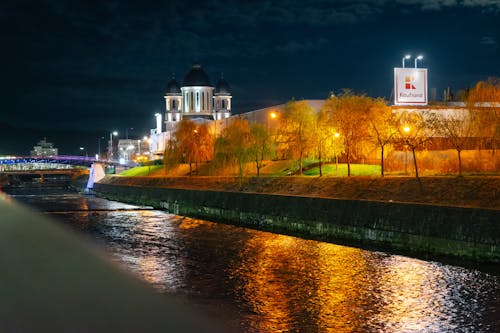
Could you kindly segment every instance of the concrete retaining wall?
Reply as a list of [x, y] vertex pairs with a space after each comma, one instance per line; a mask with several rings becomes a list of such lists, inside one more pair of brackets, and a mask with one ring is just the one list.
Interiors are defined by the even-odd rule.
[[165, 188], [140, 187], [104, 184], [95, 184], [94, 190], [97, 195], [111, 199], [162, 208], [175, 214], [200, 218], [256, 228], [258, 229], [347, 244], [389, 247], [396, 250], [424, 254], [452, 256], [487, 262], [500, 262], [500, 215], [498, 210], [381, 202], [348, 200], [234, 192], [202, 191]]

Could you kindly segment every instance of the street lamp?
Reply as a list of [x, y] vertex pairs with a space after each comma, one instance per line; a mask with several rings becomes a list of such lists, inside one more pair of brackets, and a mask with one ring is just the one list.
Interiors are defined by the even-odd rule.
[[417, 62], [418, 60], [422, 60], [424, 58], [422, 57], [424, 56], [420, 55], [414, 59], [414, 67], [417, 68]]
[[110, 132], [109, 148], [108, 151], [108, 159], [111, 161], [113, 158], [113, 136], [117, 136], [118, 134], [117, 130], [112, 132]]
[[[338, 158], [336, 149], [336, 145], [334, 143], [334, 151], [336, 167], [336, 171], [338, 171]], [[334, 135], [334, 140], [337, 140], [340, 136], [341, 135], [337, 132], [335, 132]]]
[[408, 172], [407, 168], [407, 164], [408, 142], [408, 133], [409, 135], [411, 128], [407, 125], [403, 127], [403, 131], [405, 134], [406, 135], [405, 140], [406, 145], [405, 148], [405, 173], [407, 176]]
[[405, 59], [410, 59], [411, 57], [412, 56], [408, 54], [406, 55], [402, 58], [402, 67], [405, 68]]

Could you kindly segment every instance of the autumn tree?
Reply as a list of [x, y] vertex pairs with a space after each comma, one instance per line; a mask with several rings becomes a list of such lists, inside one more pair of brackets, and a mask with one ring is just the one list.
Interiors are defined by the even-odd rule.
[[306, 101], [294, 101], [292, 100], [286, 104], [280, 120], [280, 124], [278, 144], [287, 157], [298, 160], [299, 170], [299, 174], [302, 175], [303, 167], [303, 160], [314, 148], [313, 136], [314, 120], [313, 109], [308, 105]]
[[193, 169], [191, 165], [195, 164], [197, 168], [199, 162], [208, 160], [212, 158], [213, 146], [213, 138], [210, 134], [207, 125], [198, 125], [192, 121], [184, 118], [180, 123], [175, 133], [176, 149], [181, 160], [189, 164], [189, 174], [191, 177]]
[[381, 163], [380, 161], [381, 169], [381, 176], [384, 177], [384, 155], [386, 146], [390, 145], [398, 132], [395, 118], [390, 107], [388, 107], [383, 99], [378, 98], [376, 99], [372, 99], [369, 109], [368, 121], [370, 125], [368, 129], [368, 133], [372, 140], [381, 150]]
[[249, 159], [250, 156], [251, 138], [250, 128], [247, 120], [236, 118], [231, 120], [229, 124], [222, 131], [219, 137], [217, 138], [215, 152], [216, 150], [215, 159], [217, 164], [221, 164], [227, 166], [237, 165], [238, 167], [240, 180], [243, 177], [244, 165]]
[[341, 150], [338, 146], [339, 140], [338, 141], [339, 135], [335, 128], [331, 125], [328, 111], [322, 110], [315, 115], [314, 120], [314, 131], [313, 140], [315, 148], [315, 155], [318, 160], [320, 177], [323, 175], [323, 162], [328, 159], [336, 156], [339, 152]]
[[493, 155], [499, 143], [500, 131], [500, 78], [491, 78], [486, 81], [479, 81], [468, 93], [465, 101], [472, 118], [476, 121], [480, 130], [478, 134], [487, 140]]
[[415, 177], [419, 180], [418, 166], [415, 151], [422, 148], [431, 135], [429, 123], [420, 112], [404, 112], [398, 115], [398, 133], [396, 138], [395, 136], [395, 142], [403, 145], [407, 147], [412, 151], [415, 173]]
[[330, 121], [333, 126], [337, 128], [344, 147], [344, 151], [346, 158], [348, 172], [348, 176], [351, 176], [351, 170], [350, 166], [352, 158], [355, 157], [355, 147], [368, 138], [369, 112], [371, 104], [371, 99], [364, 95], [357, 95], [346, 89], [339, 97], [335, 96], [328, 97], [322, 109], [330, 113]]
[[274, 150], [274, 145], [268, 131], [264, 125], [255, 123], [251, 125], [250, 130], [250, 136], [249, 153], [252, 159], [255, 163], [258, 178], [260, 175], [260, 171], [263, 165], [264, 160], [271, 157]]
[[479, 131], [478, 124], [476, 117], [477, 114], [466, 109], [455, 110], [452, 114], [442, 115], [437, 115], [428, 120], [429, 123], [435, 133], [448, 139], [457, 152], [458, 162], [458, 171], [460, 177], [462, 174], [462, 164], [461, 153], [467, 146], [470, 141]]

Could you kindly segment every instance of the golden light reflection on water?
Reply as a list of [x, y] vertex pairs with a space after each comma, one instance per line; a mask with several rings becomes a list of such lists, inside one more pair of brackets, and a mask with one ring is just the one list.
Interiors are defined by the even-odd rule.
[[[361, 250], [311, 241], [307, 241], [285, 236], [269, 234], [262, 234], [247, 241], [247, 246], [242, 254], [245, 259], [242, 264], [234, 274], [243, 275], [245, 282], [241, 287], [242, 292], [252, 311], [258, 314], [261, 320], [255, 323], [257, 331], [289, 332], [302, 331], [306, 326], [308, 331], [350, 332], [359, 327], [355, 309], [359, 300], [359, 284], [356, 277], [362, 273], [365, 263]], [[300, 314], [299, 320], [291, 319], [296, 317]]]

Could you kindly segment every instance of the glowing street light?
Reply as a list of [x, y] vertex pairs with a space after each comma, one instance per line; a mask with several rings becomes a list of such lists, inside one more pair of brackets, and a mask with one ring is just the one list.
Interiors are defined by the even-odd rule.
[[402, 67], [405, 68], [405, 59], [409, 59], [412, 57], [410, 56], [412, 55], [409, 54], [405, 55], [402, 59]]
[[110, 132], [109, 148], [108, 159], [111, 160], [113, 159], [113, 136], [117, 136], [118, 134], [117, 130], [112, 132]]
[[424, 58], [422, 57], [424, 56], [420, 55], [414, 59], [414, 64], [415, 66], [413, 67], [417, 68], [417, 62], [418, 60], [422, 60]]

